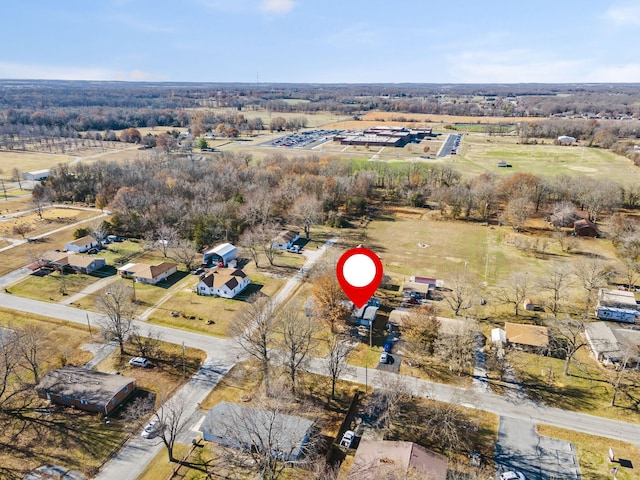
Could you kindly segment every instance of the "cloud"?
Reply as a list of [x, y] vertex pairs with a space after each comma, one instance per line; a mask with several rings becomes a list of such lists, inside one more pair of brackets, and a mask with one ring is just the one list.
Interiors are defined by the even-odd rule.
[[584, 81], [585, 74], [589, 72], [588, 62], [577, 58], [556, 58], [543, 52], [520, 49], [501, 51], [465, 51], [455, 55], [446, 56], [446, 63], [449, 64], [448, 71], [452, 82], [471, 83], [528, 83], [532, 82], [547, 83], [558, 83]]
[[72, 66], [10, 63], [6, 62], [0, 62], [0, 78], [17, 79], [58, 80], [77, 80], [110, 81], [114, 80], [121, 81], [159, 81], [164, 79], [156, 78], [150, 73], [142, 70], [136, 69], [129, 72], [120, 72], [104, 68], [88, 68]]
[[261, 0], [260, 8], [263, 12], [281, 14], [285, 14], [292, 10], [296, 5], [293, 0]]
[[604, 14], [605, 19], [614, 24], [620, 26], [640, 26], [640, 5], [632, 4], [624, 4], [622, 5], [613, 5]]
[[102, 68], [90, 68], [70, 66], [61, 66], [49, 65], [0, 62], [0, 78], [23, 79], [41, 79], [64, 80], [112, 80], [116, 77], [115, 72]]
[[207, 8], [228, 13], [242, 14], [260, 12], [268, 14], [285, 14], [292, 10], [296, 5], [295, 0], [197, 0], [200, 4]]

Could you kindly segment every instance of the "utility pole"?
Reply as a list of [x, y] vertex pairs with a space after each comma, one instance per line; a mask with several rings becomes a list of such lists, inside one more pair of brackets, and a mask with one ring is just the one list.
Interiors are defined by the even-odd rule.
[[183, 372], [183, 379], [187, 378], [186, 377], [186, 372], [185, 353], [185, 344], [183, 340], [182, 345], [182, 354]]
[[4, 193], [5, 201], [8, 201], [6, 188], [5, 185], [4, 180], [1, 180], [2, 184], [2, 188]]
[[86, 316], [89, 332], [90, 337], [90, 341], [93, 342], [91, 326], [90, 321], [88, 314], [86, 314]]

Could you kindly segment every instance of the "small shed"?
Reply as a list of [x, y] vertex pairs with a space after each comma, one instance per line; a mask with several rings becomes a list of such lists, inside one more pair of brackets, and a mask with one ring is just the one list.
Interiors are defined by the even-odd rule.
[[85, 236], [73, 241], [65, 244], [65, 250], [70, 252], [83, 253], [88, 251], [93, 248], [97, 248], [99, 244], [97, 240], [90, 236]]
[[597, 225], [587, 219], [581, 219], [574, 221], [574, 226], [573, 224], [575, 234], [579, 236], [597, 237], [598, 233]]

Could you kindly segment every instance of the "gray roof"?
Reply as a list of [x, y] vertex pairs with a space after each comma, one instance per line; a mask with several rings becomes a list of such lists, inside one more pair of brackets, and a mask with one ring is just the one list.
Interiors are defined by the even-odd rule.
[[55, 395], [65, 396], [76, 399], [85, 400], [94, 405], [105, 405], [112, 399], [114, 395], [128, 385], [135, 383], [136, 379], [115, 374], [110, 374], [72, 366], [67, 366], [48, 372], [37, 386], [36, 390], [49, 392]]
[[220, 402], [209, 411], [202, 424], [200, 429], [205, 435], [219, 438], [220, 442], [229, 446], [246, 448], [250, 447], [259, 449], [268, 446], [287, 457], [291, 456], [296, 457], [301, 453], [310, 430], [314, 422], [305, 418], [284, 414], [276, 410], [265, 410], [243, 405], [227, 402]]
[[205, 255], [211, 254], [215, 254], [223, 257], [228, 254], [237, 250], [235, 246], [229, 243], [223, 243], [205, 252]]

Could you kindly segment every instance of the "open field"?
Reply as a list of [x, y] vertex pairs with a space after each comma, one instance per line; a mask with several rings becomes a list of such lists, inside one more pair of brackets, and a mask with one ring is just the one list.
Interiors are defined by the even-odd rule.
[[[592, 480], [608, 480], [612, 478], [610, 471], [613, 467], [618, 467], [618, 471], [615, 477], [619, 480], [629, 480], [637, 478], [636, 469], [638, 468], [637, 461], [640, 457], [640, 448], [636, 445], [610, 439], [562, 429], [546, 425], [539, 424], [536, 429], [540, 435], [566, 440], [574, 444], [577, 454], [578, 461], [581, 470], [582, 478]], [[610, 462], [608, 457], [609, 453], [609, 448], [613, 449], [615, 456], [615, 462]], [[633, 467], [628, 467], [630, 462]]]
[[26, 172], [51, 168], [61, 164], [65, 164], [71, 162], [74, 158], [74, 156], [45, 153], [30, 152], [0, 151], [0, 178], [7, 180], [12, 180], [14, 169], [18, 169], [22, 173]]
[[[457, 156], [451, 158], [453, 165], [467, 176], [490, 172], [500, 176], [506, 176], [516, 172], [525, 172], [540, 175], [553, 176], [561, 174], [579, 174], [607, 179], [625, 184], [640, 181], [640, 171], [629, 159], [605, 150], [580, 146], [564, 146], [554, 145], [548, 138], [544, 144], [528, 145], [519, 144], [519, 137], [504, 136], [500, 137], [481, 134], [465, 134]], [[500, 168], [496, 165], [500, 160], [511, 164], [513, 168]]]
[[[32, 229], [24, 236], [29, 237], [33, 237], [44, 234], [55, 229], [78, 222], [82, 222], [101, 215], [99, 211], [92, 211], [69, 208], [60, 208], [55, 207], [43, 209], [42, 220], [35, 211], [27, 211], [18, 216], [0, 218], [0, 235], [5, 237], [19, 239], [22, 237], [12, 232], [15, 225], [29, 225]], [[71, 235], [68, 241], [73, 239]], [[64, 247], [64, 244], [59, 247], [58, 248]]]

